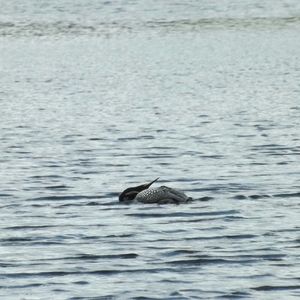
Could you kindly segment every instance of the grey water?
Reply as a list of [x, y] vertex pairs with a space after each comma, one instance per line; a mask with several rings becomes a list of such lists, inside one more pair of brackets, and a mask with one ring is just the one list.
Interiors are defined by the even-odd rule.
[[[246, 299], [300, 299], [300, 134], [300, 2], [296, 0], [233, 0], [173, 1], [137, 0], [93, 1], [46, 0], [10, 1], [0, 0], [0, 287], [1, 299]], [[197, 200], [185, 205], [124, 205], [118, 203], [118, 193], [128, 187], [148, 182], [160, 176], [160, 184], [178, 188]]]

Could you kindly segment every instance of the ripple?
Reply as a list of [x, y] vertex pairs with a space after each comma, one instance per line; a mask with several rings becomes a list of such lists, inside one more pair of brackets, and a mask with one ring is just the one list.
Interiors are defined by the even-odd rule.
[[115, 259], [134, 259], [138, 257], [138, 254], [132, 253], [123, 253], [119, 254], [114, 254], [100, 255], [86, 254], [82, 254], [75, 256], [63, 257], [50, 259], [46, 259], [47, 261], [50, 260], [83, 260], [81, 261], [88, 260], [95, 260], [110, 259], [108, 260]]
[[63, 196], [46, 196], [33, 198], [26, 200], [29, 201], [34, 201], [38, 202], [43, 201], [71, 201], [76, 200], [93, 199], [100, 199], [101, 197], [102, 196], [97, 196], [79, 195], [72, 195], [68, 196], [67, 195]]
[[113, 300], [117, 298], [113, 295], [109, 294], [104, 296], [90, 297], [72, 297], [68, 299], [70, 300]]
[[139, 218], [162, 218], [177, 217], [181, 218], [186, 217], [208, 216], [215, 216], [233, 214], [237, 214], [240, 212], [236, 210], [224, 210], [226, 211], [222, 211], [202, 212], [176, 212], [172, 213], [170, 212], [163, 214], [165, 213], [129, 213], [125, 215], [136, 217]]
[[0, 197], [9, 197], [14, 196], [12, 194], [4, 193], [0, 193]]
[[10, 273], [0, 274], [0, 277], [5, 278], [20, 278], [43, 277], [61, 277], [71, 275], [79, 275], [77, 276], [86, 275], [92, 275], [109, 276], [121, 274], [134, 274], [132, 273], [141, 274], [146, 273], [150, 274], [157, 273], [165, 271], [171, 271], [169, 272], [175, 271], [171, 268], [145, 268], [141, 269], [128, 269], [124, 270], [118, 269], [96, 270], [92, 271], [61, 271], [39, 272], [26, 272]]
[[285, 193], [277, 194], [273, 195], [273, 197], [280, 198], [291, 198], [296, 197], [296, 198], [300, 197], [300, 192], [295, 192], [297, 193]]
[[[51, 36], [72, 35], [76, 36], [83, 35], [103, 36], [111, 34], [119, 34], [123, 32], [139, 31], [147, 29], [163, 29], [169, 31], [179, 31], [211, 29], [230, 29], [234, 28], [238, 29], [253, 28], [283, 28], [292, 25], [299, 25], [300, 21], [300, 17], [266, 17], [242, 18], [231, 18], [220, 17], [216, 18], [185, 19], [173, 20], [167, 20], [163, 21], [159, 20], [152, 21], [125, 23], [123, 21], [103, 22], [95, 21], [89, 24], [76, 22], [61, 21], [53, 22], [49, 21], [31, 22], [0, 22], [0, 36]], [[67, 135], [66, 138], [72, 138], [78, 135]]]
[[193, 237], [189, 238], [189, 237], [184, 238], [184, 239], [189, 240], [195, 240], [193, 239], [200, 240], [208, 240], [225, 239], [234, 239], [232, 240], [238, 239], [236, 240], [243, 239], [252, 239], [257, 237], [256, 235], [246, 234], [241, 234], [239, 235], [231, 235], [219, 236], [215, 236], [197, 237]]
[[68, 186], [64, 185], [55, 185], [53, 186], [47, 186], [44, 188], [51, 190], [64, 189], [65, 190], [69, 188]]
[[34, 283], [32, 284], [19, 285], [5, 286], [0, 286], [0, 290], [1, 288], [5, 289], [3, 288], [8, 289], [19, 289], [28, 288], [39, 287], [43, 285], [44, 284], [38, 283]]
[[251, 293], [246, 292], [242, 291], [237, 291], [235, 292], [230, 293], [223, 295], [219, 296], [218, 298], [235, 299], [240, 299], [247, 298], [245, 299], [251, 298]]
[[198, 259], [178, 260], [167, 262], [166, 263], [166, 264], [179, 265], [196, 265], [215, 264], [246, 264], [256, 262], [259, 260], [255, 259], [238, 259], [234, 260], [222, 259], [221, 258], [217, 259], [204, 259], [200, 258]]
[[300, 290], [300, 285], [281, 285], [271, 286], [267, 285], [265, 286], [260, 286], [252, 288], [253, 290], [262, 291], [271, 291], [288, 290]]

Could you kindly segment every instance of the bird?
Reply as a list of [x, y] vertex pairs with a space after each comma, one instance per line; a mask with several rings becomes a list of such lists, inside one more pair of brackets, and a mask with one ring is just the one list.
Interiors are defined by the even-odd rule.
[[148, 183], [133, 187], [130, 187], [124, 190], [119, 196], [119, 201], [128, 204], [138, 202], [147, 204], [151, 204], [155, 203], [160, 204], [166, 204], [170, 203], [177, 204], [184, 203], [192, 201], [192, 198], [187, 196], [183, 192], [176, 189], [165, 186], [162, 186], [154, 188], [149, 187], [160, 178], [157, 178], [149, 183]]

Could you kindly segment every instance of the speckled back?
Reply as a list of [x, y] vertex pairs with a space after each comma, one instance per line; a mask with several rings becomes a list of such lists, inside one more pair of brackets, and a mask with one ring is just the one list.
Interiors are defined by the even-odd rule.
[[178, 203], [181, 202], [186, 202], [189, 198], [183, 193], [179, 191], [165, 186], [160, 186], [162, 187], [155, 188], [151, 188], [144, 190], [137, 195], [135, 199], [136, 201], [146, 203], [157, 203], [162, 201], [167, 200], [173, 201]]

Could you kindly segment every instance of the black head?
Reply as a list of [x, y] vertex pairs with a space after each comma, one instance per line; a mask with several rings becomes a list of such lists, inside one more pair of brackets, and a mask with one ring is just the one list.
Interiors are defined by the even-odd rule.
[[122, 202], [126, 202], [133, 201], [139, 192], [143, 191], [143, 190], [147, 189], [155, 182], [160, 178], [158, 178], [153, 181], [149, 183], [141, 185], [134, 187], [127, 188], [127, 189], [122, 192], [119, 196], [119, 201]]

